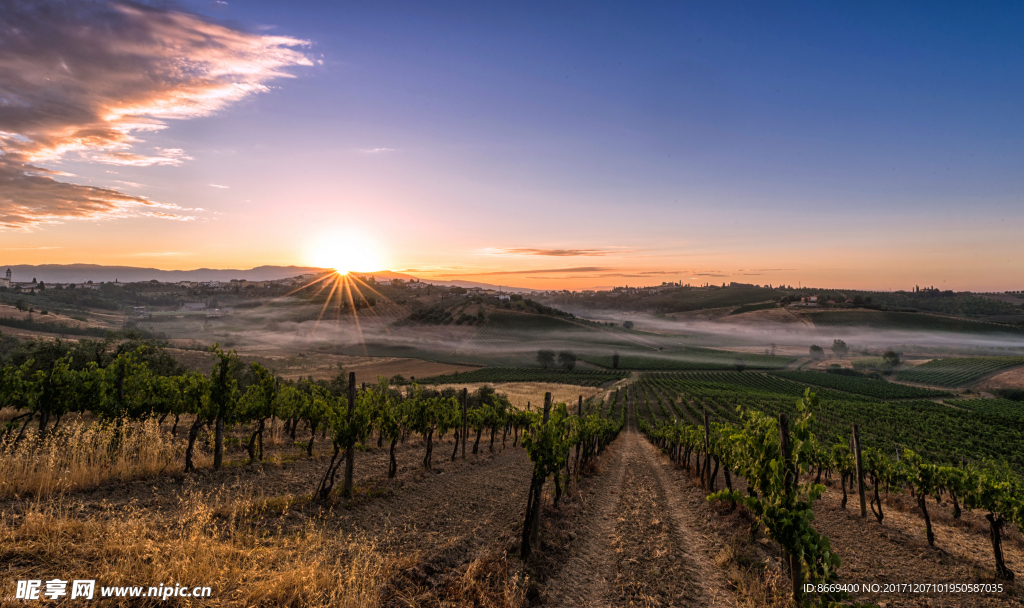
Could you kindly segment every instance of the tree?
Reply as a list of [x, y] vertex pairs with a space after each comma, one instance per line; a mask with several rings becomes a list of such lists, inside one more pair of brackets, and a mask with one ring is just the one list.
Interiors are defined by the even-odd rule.
[[812, 345], [809, 350], [811, 358], [815, 360], [820, 360], [824, 358], [824, 352], [823, 348], [817, 345]]
[[888, 367], [893, 368], [897, 367], [901, 362], [901, 355], [893, 350], [887, 350], [883, 355], [883, 359]]
[[558, 364], [569, 370], [573, 370], [577, 361], [577, 357], [572, 351], [563, 351], [558, 354]]
[[745, 367], [745, 361], [741, 358], [737, 357], [733, 363], [736, 371], [740, 372], [744, 371]]
[[831, 349], [834, 355], [841, 357], [846, 356], [849, 352], [849, 348], [847, 344], [843, 340], [839, 339], [835, 339], [832, 345]]
[[626, 329], [633, 329], [635, 324], [631, 321], [626, 321], [624, 322], [623, 323], [623, 327]]
[[554, 364], [555, 360], [555, 355], [554, 351], [542, 349], [538, 351], [537, 356], [537, 362], [540, 364], [542, 368], [546, 369], [550, 367]]
[[612, 365], [613, 369], [618, 369], [620, 360], [620, 356], [617, 352], [612, 355]]

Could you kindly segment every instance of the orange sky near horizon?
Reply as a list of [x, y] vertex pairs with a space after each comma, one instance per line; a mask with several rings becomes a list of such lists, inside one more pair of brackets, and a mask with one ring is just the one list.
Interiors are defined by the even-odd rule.
[[[0, 258], [2, 264], [58, 264], [87, 263], [149, 267], [168, 270], [207, 268], [250, 268], [262, 265], [328, 266], [329, 257], [317, 256], [314, 243], [352, 241], [373, 244], [374, 256], [345, 260], [346, 245], [337, 245], [341, 259], [332, 265], [360, 272], [388, 270], [410, 274], [426, 280], [462, 280], [533, 289], [599, 289], [625, 285], [642, 286], [673, 282], [700, 284], [743, 283], [874, 290], [898, 290], [920, 285], [960, 291], [1000, 291], [1024, 289], [1024, 268], [1019, 261], [1006, 260], [966, 238], [960, 243], [896, 250], [882, 246], [781, 246], [755, 254], [721, 251], [721, 247], [709, 244], [707, 252], [694, 251], [693, 243], [673, 248], [670, 243], [654, 248], [604, 248], [575, 241], [568, 246], [553, 248], [551, 239], [536, 247], [497, 248], [481, 246], [490, 240], [482, 237], [476, 246], [469, 240], [462, 249], [431, 248], [431, 238], [423, 242], [403, 238], [389, 239], [386, 234], [348, 238], [333, 229], [292, 238], [234, 236], [224, 223], [211, 222], [198, 228], [209, 236], [204, 244], [181, 247], [194, 233], [177, 235], [163, 231], [159, 238], [126, 229], [116, 243], [99, 243], [78, 233], [79, 226], [70, 224], [50, 226], [44, 231], [6, 232]], [[361, 268], [358, 261], [378, 260], [380, 268]], [[265, 242], [255, 251], [242, 243]], [[165, 252], [154, 246], [159, 242], [171, 243]], [[130, 224], [147, 220], [127, 219], [118, 221]]]

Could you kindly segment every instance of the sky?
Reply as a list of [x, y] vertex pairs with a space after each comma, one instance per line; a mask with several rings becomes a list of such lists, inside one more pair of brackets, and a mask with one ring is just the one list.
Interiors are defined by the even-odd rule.
[[133, 3], [0, 0], [0, 264], [95, 263], [178, 269], [317, 264], [361, 271], [388, 269], [440, 280], [473, 280], [520, 287], [586, 289], [671, 282], [785, 284], [858, 289], [910, 289], [916, 284], [973, 291], [1024, 290], [1024, 5], [1017, 3], [729, 3], [608, 3], [204, 1]]

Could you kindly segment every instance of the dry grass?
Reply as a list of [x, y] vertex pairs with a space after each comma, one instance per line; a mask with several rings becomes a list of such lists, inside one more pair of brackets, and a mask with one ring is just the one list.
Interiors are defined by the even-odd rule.
[[[0, 557], [7, 565], [7, 579], [96, 579], [97, 587], [112, 585], [196, 585], [212, 587], [212, 597], [201, 600], [204, 606], [242, 607], [263, 606], [361, 607], [378, 605], [381, 587], [389, 580], [402, 561], [382, 551], [377, 540], [339, 533], [320, 521], [310, 521], [296, 531], [269, 530], [248, 521], [243, 509], [221, 516], [227, 496], [195, 493], [184, 495], [173, 517], [129, 507], [94, 514], [63, 503], [46, 507], [32, 506], [24, 514], [4, 513], [0, 520]], [[159, 605], [160, 600], [135, 599], [113, 604], [134, 606]]]
[[529, 402], [533, 409], [543, 405], [545, 392], [551, 392], [554, 403], [566, 402], [572, 410], [581, 394], [585, 400], [593, 396], [606, 392], [602, 389], [598, 388], [552, 383], [522, 382], [513, 383], [475, 383], [439, 385], [429, 387], [439, 389], [451, 387], [460, 390], [465, 387], [471, 392], [486, 384], [495, 388], [497, 392], [506, 395], [515, 407], [524, 409]]
[[[27, 496], [44, 497], [93, 487], [111, 479], [126, 481], [181, 470], [184, 463], [184, 442], [161, 430], [155, 419], [136, 422], [126, 422], [120, 427], [81, 422], [66, 424], [40, 441], [35, 431], [27, 431], [18, 444], [14, 442], [17, 432], [9, 435], [0, 445], [0, 497]], [[208, 457], [197, 442], [196, 455], [197, 465], [203, 464]]]

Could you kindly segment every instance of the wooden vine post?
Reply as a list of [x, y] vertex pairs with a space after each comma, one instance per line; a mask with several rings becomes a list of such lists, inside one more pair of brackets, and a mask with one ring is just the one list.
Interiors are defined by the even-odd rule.
[[[788, 502], [793, 490], [793, 486], [796, 481], [796, 474], [792, 456], [788, 420], [788, 416], [784, 413], [779, 413], [780, 450], [784, 468], [784, 489]], [[792, 553], [786, 556], [790, 567], [792, 590], [794, 603], [798, 606], [802, 605], [802, 572], [800, 556]]]
[[702, 478], [704, 481], [705, 489], [711, 488], [710, 467], [710, 444], [709, 421], [709, 413], [705, 410], [703, 414], [704, 430], [704, 449], [705, 455], [702, 470]]
[[345, 473], [343, 490], [343, 494], [346, 499], [352, 498], [353, 484], [354, 454], [354, 448], [355, 438], [351, 429], [354, 417], [356, 383], [355, 372], [350, 372], [349, 376], [348, 393], [348, 406], [346, 416], [347, 423], [349, 430], [349, 437], [347, 441], [345, 456]]
[[852, 427], [857, 480], [858, 482], [858, 490], [860, 502], [861, 517], [866, 519], [867, 510], [866, 505], [863, 466], [859, 433], [859, 424], [853, 423]]
[[463, 388], [461, 399], [462, 403], [462, 433], [461, 437], [462, 441], [462, 458], [466, 459], [466, 444], [468, 437], [468, 388]]

